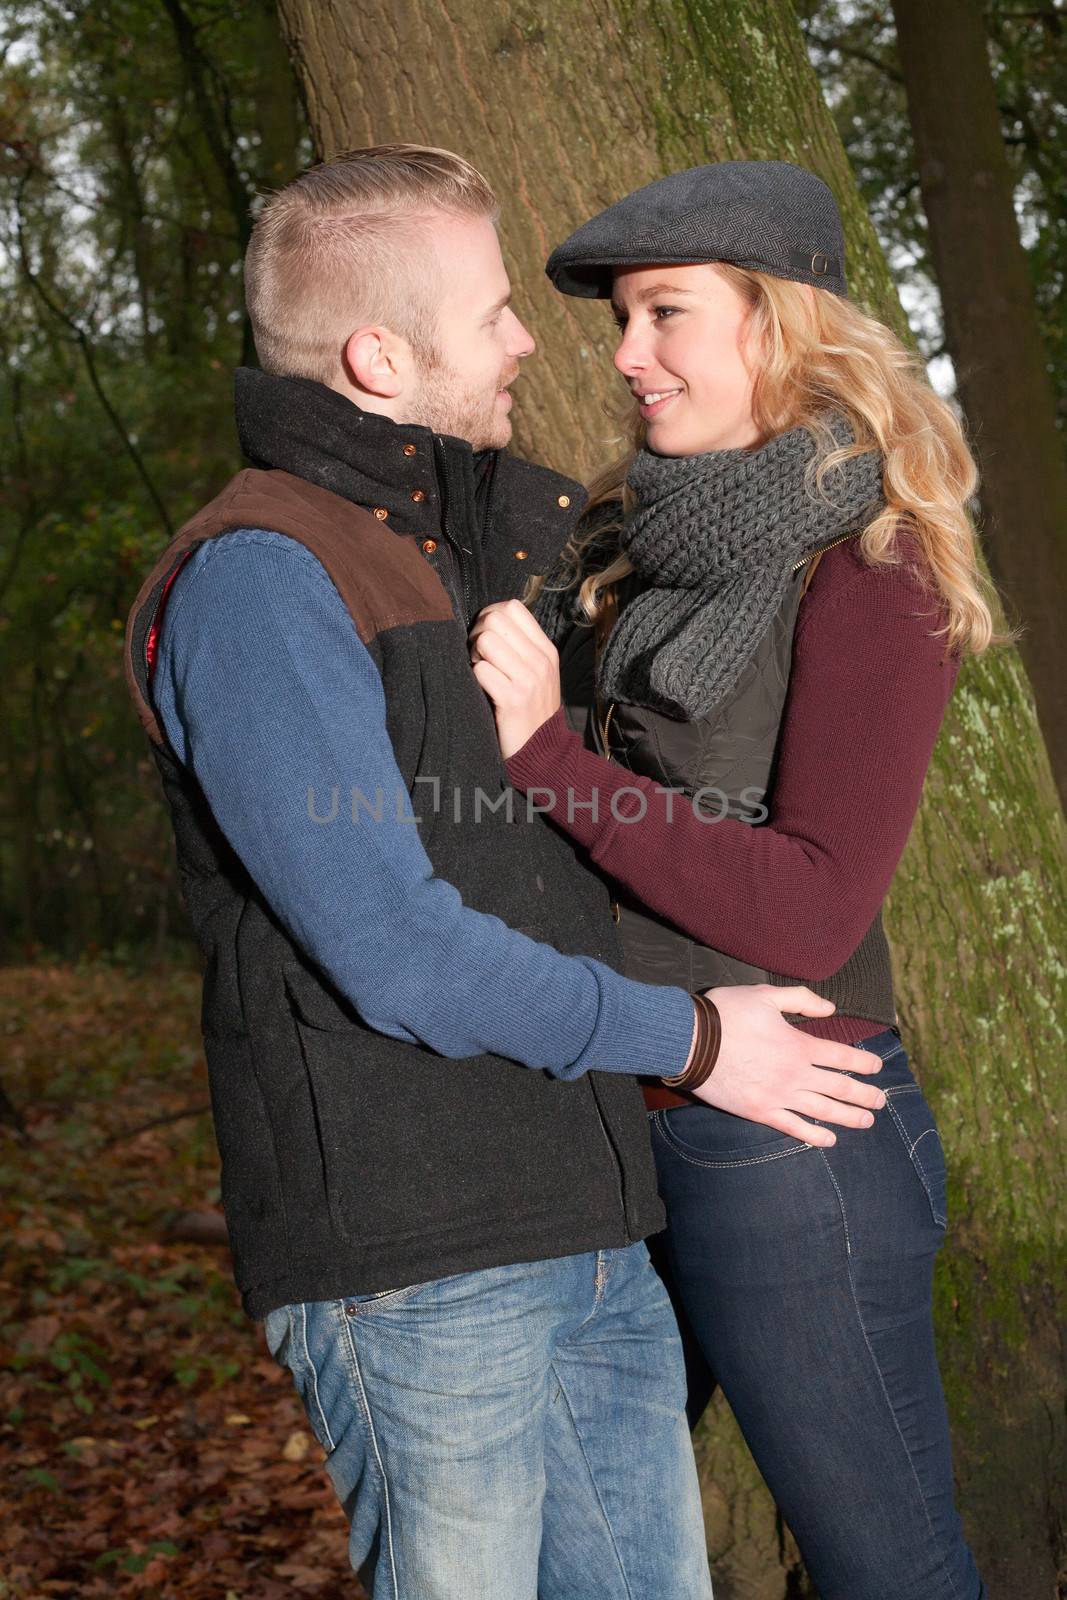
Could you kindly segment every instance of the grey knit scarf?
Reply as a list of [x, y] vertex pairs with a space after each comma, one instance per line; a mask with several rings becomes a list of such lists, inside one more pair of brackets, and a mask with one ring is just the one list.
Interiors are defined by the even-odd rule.
[[[705, 715], [730, 692], [784, 599], [791, 573], [800, 559], [848, 534], [858, 532], [875, 516], [882, 502], [882, 458], [876, 450], [852, 458], [826, 475], [820, 492], [811, 485], [807, 471], [818, 447], [807, 429], [799, 427], [775, 437], [758, 450], [731, 449], [667, 458], [642, 449], [627, 476], [639, 506], [609, 543], [624, 549], [636, 573], [639, 592], [623, 607], [603, 652], [598, 683], [601, 698], [635, 704], [688, 721]], [[533, 609], [542, 628], [557, 643], [582, 616], [576, 605], [577, 589], [552, 589], [566, 579], [562, 566], [553, 573]], [[607, 564], [615, 551], [596, 539], [587, 548], [583, 576]], [[852, 430], [843, 416], [826, 419], [838, 444], [853, 443]]]

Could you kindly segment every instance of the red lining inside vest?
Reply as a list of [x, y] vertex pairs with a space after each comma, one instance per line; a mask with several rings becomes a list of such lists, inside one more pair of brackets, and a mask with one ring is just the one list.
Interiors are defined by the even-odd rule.
[[154, 673], [158, 649], [159, 636], [170, 591], [174, 582], [185, 563], [194, 552], [190, 548], [183, 555], [166, 580], [157, 605], [154, 618], [148, 630], [145, 645], [145, 657], [149, 684]]

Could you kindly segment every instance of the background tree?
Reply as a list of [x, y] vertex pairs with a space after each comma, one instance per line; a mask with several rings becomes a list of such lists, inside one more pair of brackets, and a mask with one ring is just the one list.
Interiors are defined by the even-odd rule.
[[989, 560], [1025, 628], [1021, 642], [1060, 792], [1067, 797], [1067, 634], [1067, 459], [1056, 427], [1054, 398], [1029, 275], [1013, 207], [1013, 177], [1003, 143], [980, 0], [941, 0], [933, 7], [920, 0], [894, 0], [898, 40], [932, 252], [945, 312], [946, 339], [954, 360], [961, 402], [973, 432], [982, 467], [981, 499]]
[[[1021, 643], [1062, 798], [1067, 790], [1067, 636], [1060, 622], [1067, 604], [1067, 351], [1062, 307], [1067, 275], [1067, 201], [1061, 180], [1067, 155], [1067, 59], [1062, 6], [1055, 0], [1023, 8], [1005, 0], [954, 0], [934, 6], [903, 0], [893, 8], [868, 0], [803, 0], [806, 37], [847, 149], [911, 308], [925, 312], [927, 354], [951, 354], [960, 398], [982, 460], [981, 502], [990, 564], [1024, 630]], [[915, 276], [925, 277], [933, 292], [915, 295]]]
[[[1005, 650], [963, 673], [927, 786], [926, 801], [889, 907], [902, 1014], [919, 1070], [942, 1119], [952, 1169], [953, 1244], [939, 1276], [941, 1342], [955, 1424], [963, 1508], [995, 1597], [1042, 1600], [1052, 1591], [1064, 1548], [1063, 1223], [1056, 1219], [1064, 1166], [1054, 1123], [1064, 972], [1051, 953], [1064, 943], [1064, 828], [1018, 656]], [[606, 310], [553, 295], [539, 272], [550, 247], [597, 208], [674, 167], [735, 156], [785, 157], [815, 168], [835, 190], [845, 219], [853, 294], [902, 324], [886, 266], [808, 60], [792, 8], [775, 0], [595, 0], [577, 16], [569, 7], [518, 9], [508, 0], [457, 0], [443, 13], [433, 0], [364, 0], [358, 10], [337, 0], [280, 0], [280, 14], [300, 78], [318, 154], [401, 138], [451, 146], [473, 158], [505, 199], [503, 240], [516, 282], [517, 307], [538, 333], [541, 347], [518, 392], [519, 445], [561, 467], [585, 471], [602, 459], [614, 430], [603, 409], [617, 393], [609, 360], [612, 338]], [[722, 1410], [700, 1438], [709, 1530], [721, 1594], [773, 1600], [806, 1592], [794, 1552]]]
[[[797, 9], [812, 63], [926, 359], [947, 358], [943, 317], [933, 265], [892, 7], [884, 0], [797, 0]], [[1063, 47], [1065, 11], [1061, 0], [1021, 7], [1012, 0], [985, 0], [983, 11], [1004, 149], [1011, 167], [1016, 211], [1056, 398], [1057, 426], [1067, 431], [1067, 329], [1061, 312], [1067, 288], [1067, 196], [1061, 180], [1067, 164], [1067, 52]], [[937, 376], [949, 388], [955, 380], [950, 371]]]

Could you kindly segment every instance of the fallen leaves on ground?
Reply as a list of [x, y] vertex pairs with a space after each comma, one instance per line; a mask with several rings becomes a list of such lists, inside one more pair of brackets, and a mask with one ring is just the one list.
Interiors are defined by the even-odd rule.
[[197, 1026], [200, 980], [191, 971], [143, 975], [104, 965], [0, 969], [0, 1083], [26, 1122], [25, 1141], [11, 1125], [0, 1129], [0, 1220], [5, 1246], [0, 1278], [0, 1600], [137, 1596], [139, 1600], [353, 1600], [362, 1593], [347, 1563], [345, 1523], [289, 1378], [268, 1355], [259, 1329], [241, 1312], [225, 1247], [167, 1241], [167, 1227], [177, 1216], [218, 1211], [218, 1168]]

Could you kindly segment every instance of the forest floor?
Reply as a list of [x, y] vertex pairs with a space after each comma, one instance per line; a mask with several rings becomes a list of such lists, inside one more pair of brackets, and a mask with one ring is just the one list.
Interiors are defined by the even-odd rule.
[[0, 1148], [0, 1600], [137, 1596], [144, 1600], [353, 1600], [362, 1592], [347, 1564], [345, 1524], [289, 1378], [269, 1357], [260, 1330], [241, 1311], [225, 1246], [168, 1242], [168, 1230], [183, 1213], [219, 1211], [218, 1170], [198, 1028], [200, 979], [193, 971], [143, 975], [100, 964], [0, 969], [0, 1085], [6, 1094]]

